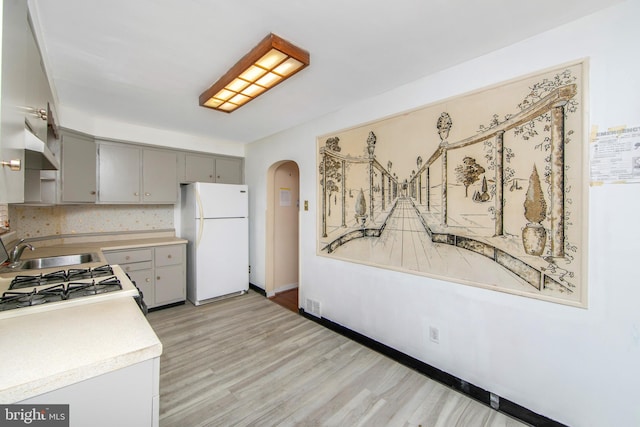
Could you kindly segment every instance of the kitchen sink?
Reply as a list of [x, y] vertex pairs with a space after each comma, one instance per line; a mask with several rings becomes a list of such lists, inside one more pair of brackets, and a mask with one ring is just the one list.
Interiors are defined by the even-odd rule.
[[80, 254], [46, 257], [29, 259], [18, 262], [20, 263], [14, 269], [21, 270], [26, 270], [50, 268], [94, 262], [98, 262], [101, 260], [98, 254], [94, 253], [84, 253]]

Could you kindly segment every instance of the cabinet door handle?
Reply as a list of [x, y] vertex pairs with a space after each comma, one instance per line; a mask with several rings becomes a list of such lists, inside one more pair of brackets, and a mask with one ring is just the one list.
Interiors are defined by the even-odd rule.
[[[125, 256], [125, 260], [130, 260], [130, 256]], [[128, 266], [127, 268], [129, 268]]]
[[169, 259], [173, 258], [172, 257], [170, 253], [167, 257]]
[[150, 196], [151, 194], [147, 192], [145, 192], [145, 196]]
[[156, 280], [161, 280], [160, 276], [158, 276], [157, 275]]
[[34, 116], [41, 119], [42, 120], [46, 121], [48, 117], [47, 116], [47, 110], [43, 108], [24, 107], [24, 109]]
[[146, 278], [145, 281], [148, 283], [151, 281], [150, 278]]
[[12, 159], [14, 160], [6, 161], [1, 161], [0, 164], [2, 167], [9, 166], [10, 170], [13, 171], [20, 171], [21, 169], [21, 160], [19, 159]]
[[139, 196], [139, 193], [138, 192], [134, 192], [134, 196]]
[[91, 191], [90, 194], [92, 195], [96, 195], [96, 191]]

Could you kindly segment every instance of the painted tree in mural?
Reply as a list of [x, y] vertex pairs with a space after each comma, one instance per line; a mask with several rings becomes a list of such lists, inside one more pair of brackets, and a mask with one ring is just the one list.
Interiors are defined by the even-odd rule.
[[463, 164], [458, 165], [455, 169], [456, 175], [457, 180], [465, 186], [465, 197], [468, 197], [468, 190], [469, 186], [478, 181], [480, 176], [485, 173], [485, 169], [481, 165], [477, 164], [475, 159], [471, 157], [467, 156], [463, 158]]
[[[339, 192], [339, 185], [342, 181], [341, 162], [338, 160], [330, 156], [324, 156], [323, 160], [320, 164], [319, 169], [321, 180], [320, 179], [321, 186], [324, 181], [323, 173], [327, 173], [326, 180], [326, 184], [327, 188], [324, 189], [327, 195], [328, 200], [331, 200], [331, 195], [335, 192]], [[339, 145], [339, 137], [332, 137], [327, 139], [325, 145], [327, 150], [335, 152], [340, 152], [341, 148]], [[327, 215], [331, 216], [331, 204], [329, 202]]]

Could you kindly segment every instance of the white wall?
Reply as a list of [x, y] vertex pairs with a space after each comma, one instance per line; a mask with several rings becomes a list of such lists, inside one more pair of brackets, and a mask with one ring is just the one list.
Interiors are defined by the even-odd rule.
[[58, 104], [58, 113], [61, 126], [88, 134], [96, 137], [138, 143], [164, 146], [173, 148], [244, 157], [245, 145], [235, 142], [199, 136], [167, 130], [152, 128], [135, 124], [118, 121], [108, 118], [93, 115], [89, 112], [81, 111]]
[[[590, 123], [602, 129], [616, 125], [640, 125], [640, 62], [637, 48], [640, 32], [636, 17], [640, 15], [640, 2], [630, 1], [519, 43], [417, 81], [371, 99], [356, 103], [316, 121], [246, 146], [246, 180], [250, 187], [252, 284], [265, 287], [265, 240], [266, 170], [275, 162], [284, 159], [294, 160], [300, 166], [300, 200], [309, 200], [310, 210], [300, 212], [300, 296], [320, 301], [323, 316], [553, 419], [574, 426], [623, 426], [640, 425], [637, 383], [640, 378], [640, 288], [634, 266], [640, 252], [640, 185], [611, 185], [589, 188], [589, 308], [583, 309], [316, 256], [316, 180], [316, 136], [383, 117], [584, 57], [590, 57]], [[431, 343], [426, 335], [430, 325], [440, 328], [440, 344]]]

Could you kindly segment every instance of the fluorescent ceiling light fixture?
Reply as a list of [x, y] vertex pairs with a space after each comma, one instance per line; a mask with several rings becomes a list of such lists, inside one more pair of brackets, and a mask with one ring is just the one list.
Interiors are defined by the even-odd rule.
[[309, 65], [309, 53], [274, 34], [270, 34], [238, 62], [222, 77], [208, 89], [199, 96], [199, 105], [221, 111], [230, 113], [295, 74]]

